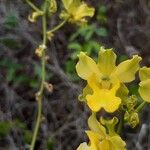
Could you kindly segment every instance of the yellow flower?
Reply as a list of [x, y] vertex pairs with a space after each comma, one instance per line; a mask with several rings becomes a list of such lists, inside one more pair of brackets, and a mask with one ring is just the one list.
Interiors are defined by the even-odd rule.
[[[77, 150], [125, 150], [125, 146], [126, 146], [125, 142], [123, 141], [119, 135], [114, 132], [110, 133], [106, 133], [106, 130], [104, 126], [102, 126], [100, 122], [98, 122], [95, 116], [96, 115], [91, 115], [89, 119], [88, 120], [88, 124], [91, 130], [86, 131], [86, 132], [88, 136], [90, 141], [88, 145], [86, 142], [80, 144]], [[113, 130], [114, 130], [113, 122], [115, 121], [114, 117], [113, 119], [108, 122], [112, 122]]]
[[98, 61], [97, 65], [96, 63], [93, 59], [89, 57], [83, 52], [82, 51], [79, 55], [79, 61], [76, 66], [76, 70], [78, 74], [82, 79], [87, 80], [87, 85], [83, 91], [83, 95], [87, 103], [91, 110], [96, 112], [103, 108], [108, 112], [113, 112], [118, 109], [119, 106], [121, 102], [121, 99], [117, 96], [116, 95], [117, 90], [120, 88], [120, 85], [123, 86], [125, 85], [122, 83], [127, 83], [133, 81], [135, 78], [135, 73], [138, 71], [139, 67], [139, 62], [141, 61], [141, 57], [137, 56], [139, 55], [134, 55], [133, 58], [125, 61], [116, 66], [116, 55], [113, 51], [112, 49], [105, 49], [102, 47], [99, 53]]
[[[88, 94], [86, 97], [88, 106], [89, 106], [91, 110], [96, 112], [100, 110], [102, 108], [103, 108], [108, 112], [113, 112], [118, 109], [119, 106], [121, 102], [121, 99], [118, 97], [116, 97], [116, 92], [120, 86], [119, 82], [118, 81], [115, 85], [114, 83], [110, 89], [100, 87], [100, 84], [99, 86], [97, 82], [96, 84], [95, 78], [96, 77], [92, 76], [93, 77], [88, 80], [88, 84], [93, 91], [93, 94]], [[107, 85], [107, 82], [106, 83]]]
[[142, 67], [144, 68], [141, 68], [139, 72], [139, 76], [141, 81], [139, 84], [139, 92], [144, 101], [150, 102], [150, 68], [146, 67]]
[[82, 24], [80, 23], [85, 23], [87, 20], [84, 18], [88, 16], [91, 17], [94, 15], [94, 10], [95, 12], [94, 8], [90, 7], [88, 7], [86, 3], [82, 2], [80, 1], [82, 0], [62, 0], [62, 1], [64, 5], [65, 10], [62, 11], [60, 15], [61, 18], [64, 19], [68, 19], [69, 22], [73, 23]]

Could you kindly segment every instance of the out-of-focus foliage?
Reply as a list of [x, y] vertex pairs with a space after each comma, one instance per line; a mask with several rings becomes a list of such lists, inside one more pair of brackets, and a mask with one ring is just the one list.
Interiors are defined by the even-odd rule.
[[54, 150], [53, 145], [54, 147], [54, 142], [50, 137], [47, 142], [47, 150]]
[[15, 14], [14, 13], [10, 13], [12, 14], [9, 14], [5, 17], [4, 24], [6, 27], [7, 28], [11, 29], [17, 27], [18, 27], [18, 20]]
[[105, 5], [100, 5], [98, 9], [98, 12], [96, 16], [97, 21], [98, 21], [102, 24], [107, 24], [108, 22], [107, 9]]
[[[85, 134], [82, 130], [87, 128], [86, 124], [88, 111], [87, 108], [77, 103], [77, 97], [82, 86], [83, 82], [79, 81], [74, 68], [77, 61], [77, 55], [80, 51], [84, 51], [95, 59], [100, 46], [103, 45], [107, 48], [111, 47], [115, 48], [118, 56], [118, 63], [128, 59], [133, 53], [137, 53], [143, 57], [143, 64], [149, 66], [150, 63], [149, 58], [150, 41], [149, 30], [149, 11], [147, 11], [150, 7], [149, 1], [143, 0], [128, 0], [124, 1], [120, 0], [110, 1], [106, 1], [102, 0], [98, 1], [93, 1], [87, 0], [88, 6], [91, 6], [95, 8], [95, 13], [94, 17], [90, 19], [88, 25], [79, 28], [73, 25], [67, 24], [59, 31], [55, 35], [52, 42], [48, 42], [48, 48], [47, 52], [49, 59], [47, 65], [47, 80], [54, 85], [54, 92], [50, 94], [46, 93], [43, 102], [45, 121], [43, 121], [36, 149], [46, 149], [43, 145], [47, 145], [47, 149], [72, 149], [76, 149], [80, 142], [85, 140]], [[1, 137], [0, 145], [0, 149], [25, 148], [31, 142], [31, 132], [33, 128], [36, 111], [35, 91], [39, 84], [40, 74], [39, 59], [35, 56], [34, 51], [37, 46], [37, 43], [41, 42], [41, 25], [39, 20], [35, 25], [27, 21], [27, 17], [31, 10], [24, 1], [16, 0], [9, 1], [7, 0], [2, 0], [0, 3], [0, 83], [0, 94], [1, 92], [0, 105], [1, 112], [0, 119], [0, 123], [4, 124], [2, 126], [7, 128], [4, 138], [7, 141], [3, 141], [3, 137]], [[125, 126], [125, 132], [123, 136], [128, 142], [127, 148], [132, 149], [137, 148], [148, 149], [149, 110], [147, 108], [139, 115], [142, 116], [141, 125], [136, 128], [136, 130], [141, 131], [137, 135], [129, 126]], [[63, 7], [61, 1], [56, 0], [57, 4], [57, 14], [52, 16], [52, 20], [47, 22], [50, 29], [51, 28], [60, 22], [58, 17]], [[137, 105], [139, 104], [138, 85], [137, 86], [138, 79], [129, 85], [129, 95], [135, 94], [138, 98]], [[23, 128], [17, 125], [14, 127], [12, 121], [17, 119], [21, 121], [18, 122], [23, 122]], [[39, 1], [33, 0], [39, 8], [40, 4], [44, 1], [38, 0]]]
[[11, 123], [7, 121], [1, 121], [0, 124], [0, 137], [4, 137], [9, 134], [9, 133], [11, 129]]

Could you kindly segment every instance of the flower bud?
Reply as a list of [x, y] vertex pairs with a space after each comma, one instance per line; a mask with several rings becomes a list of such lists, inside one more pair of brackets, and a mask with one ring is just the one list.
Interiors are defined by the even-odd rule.
[[43, 51], [44, 49], [45, 51], [46, 47], [45, 45], [39, 45], [39, 47], [35, 50], [35, 54], [39, 57], [42, 57]]
[[47, 37], [49, 40], [50, 41], [53, 39], [51, 38], [55, 35], [50, 31], [47, 32]]
[[38, 17], [43, 15], [43, 12], [41, 11], [36, 12], [38, 11], [34, 12], [30, 15], [28, 16], [28, 20], [33, 23], [35, 23], [36, 22]]
[[51, 13], [55, 13], [57, 10], [57, 5], [56, 0], [50, 0], [49, 12]]
[[135, 128], [139, 123], [139, 118], [138, 113], [134, 112], [130, 113], [127, 111], [124, 116], [124, 120], [126, 120], [132, 128]]
[[53, 92], [53, 85], [49, 83], [45, 82], [44, 81], [44, 86], [50, 94], [51, 93]]
[[138, 113], [134, 112], [133, 115], [132, 113], [129, 119], [129, 122], [132, 128], [135, 128], [139, 123], [139, 118]]

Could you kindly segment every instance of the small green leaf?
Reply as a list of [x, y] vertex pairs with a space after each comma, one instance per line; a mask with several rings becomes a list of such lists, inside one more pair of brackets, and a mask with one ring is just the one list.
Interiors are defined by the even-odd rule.
[[18, 26], [18, 20], [16, 16], [14, 15], [16, 14], [10, 13], [12, 14], [8, 14], [5, 19], [4, 24], [6, 27], [12, 29], [10, 28], [14, 28]]
[[79, 51], [82, 49], [81, 45], [79, 43], [73, 42], [69, 44], [68, 47], [69, 49], [73, 49]]
[[99, 36], [104, 37], [108, 36], [108, 30], [107, 32], [106, 28], [102, 28], [104, 27], [100, 28], [99, 28], [95, 30], [95, 33]]

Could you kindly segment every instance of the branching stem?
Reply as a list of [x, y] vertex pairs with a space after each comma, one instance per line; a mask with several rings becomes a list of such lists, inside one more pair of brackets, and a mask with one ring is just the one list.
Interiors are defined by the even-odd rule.
[[30, 0], [26, 0], [26, 1], [30, 7], [34, 10], [38, 12], [41, 12], [41, 10], [34, 5]]
[[120, 114], [119, 125], [118, 123], [117, 133], [120, 134], [121, 134], [124, 122], [124, 112], [121, 112]]
[[59, 24], [49, 31], [50, 32], [52, 33], [56, 31], [62, 27], [67, 21], [68, 20], [65, 20]]

